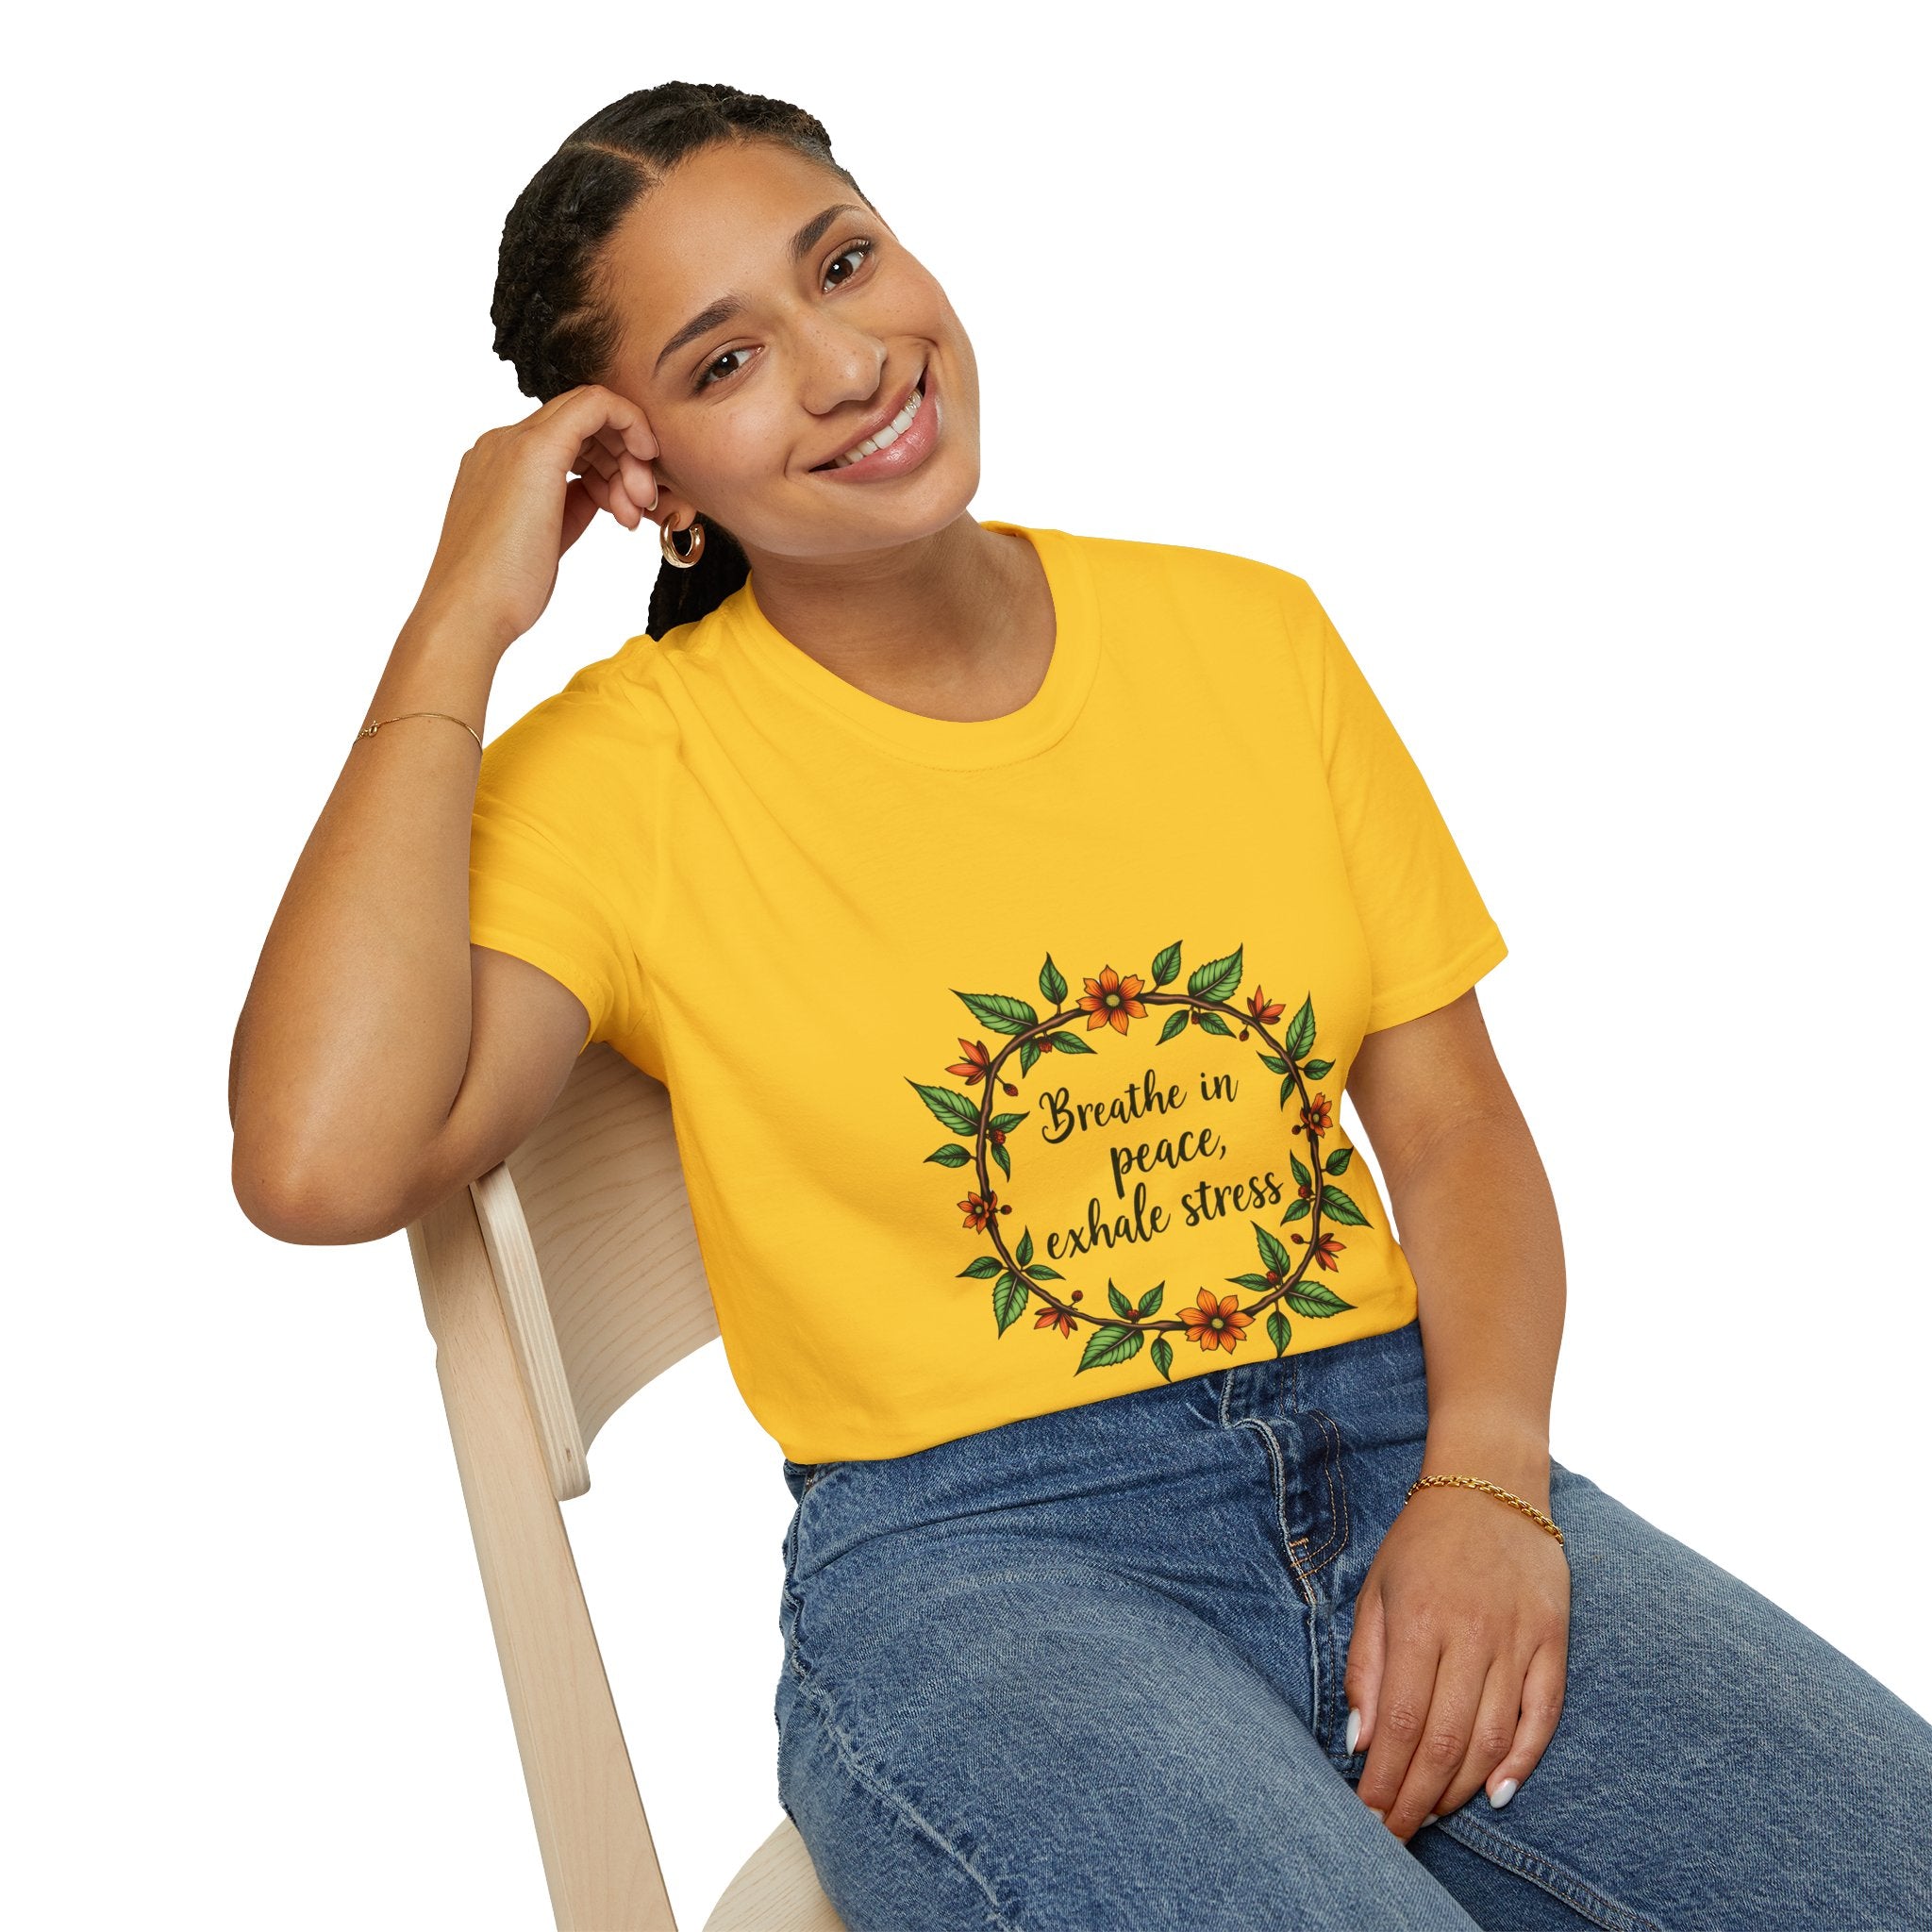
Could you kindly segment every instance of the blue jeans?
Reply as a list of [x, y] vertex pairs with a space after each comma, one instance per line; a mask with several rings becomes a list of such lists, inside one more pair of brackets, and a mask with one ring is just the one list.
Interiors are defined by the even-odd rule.
[[779, 1793], [848, 1932], [1904, 1932], [1932, 1927], [1932, 1724], [1773, 1602], [1553, 1459], [1551, 1514], [1565, 1532], [1573, 1595], [1565, 1705], [1546, 1752], [1504, 1809], [1475, 1796], [1404, 1843], [1354, 1793], [1366, 1757], [1346, 1752], [1344, 1677], [1357, 1591], [1423, 1459], [1428, 1410], [1420, 1328], [1406, 1328], [1104, 1399], [882, 1460], [783, 1466], [796, 1506], [786, 1536], [777, 1718]]

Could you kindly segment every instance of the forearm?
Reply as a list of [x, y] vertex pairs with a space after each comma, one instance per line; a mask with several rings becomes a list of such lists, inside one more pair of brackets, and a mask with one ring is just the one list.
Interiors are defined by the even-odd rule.
[[1415, 1277], [1428, 1385], [1429, 1423], [1423, 1473], [1481, 1476], [1548, 1510], [1550, 1408], [1566, 1299], [1562, 1246], [1555, 1201], [1535, 1142], [1520, 1115], [1490, 1116], [1447, 1130], [1388, 1187], [1399, 1238]]

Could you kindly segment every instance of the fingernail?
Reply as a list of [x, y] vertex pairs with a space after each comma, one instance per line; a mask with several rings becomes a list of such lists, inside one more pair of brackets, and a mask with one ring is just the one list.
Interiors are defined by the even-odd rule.
[[1430, 1813], [1426, 1815], [1422, 1822], [1424, 1826], [1438, 1822], [1441, 1814]]
[[1352, 1756], [1355, 1752], [1361, 1726], [1360, 1713], [1357, 1708], [1351, 1707], [1348, 1717], [1345, 1739], [1345, 1751]]
[[1386, 1816], [1385, 1808], [1369, 1807], [1371, 1814], [1379, 1822], [1384, 1821]]
[[1492, 1808], [1501, 1808], [1507, 1805], [1519, 1788], [1519, 1781], [1513, 1778], [1506, 1778], [1489, 1796], [1489, 1801]]

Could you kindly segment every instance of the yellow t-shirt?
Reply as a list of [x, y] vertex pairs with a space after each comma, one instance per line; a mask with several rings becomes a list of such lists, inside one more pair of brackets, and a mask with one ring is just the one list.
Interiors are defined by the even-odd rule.
[[940, 721], [892, 707], [835, 675], [774, 629], [749, 583], [698, 623], [630, 639], [488, 742], [471, 837], [471, 939], [549, 972], [584, 1003], [588, 1030], [668, 1087], [690, 1198], [729, 1368], [751, 1411], [794, 1462], [893, 1457], [1018, 1420], [1256, 1359], [1391, 1330], [1415, 1316], [1415, 1282], [1370, 1174], [1339, 1125], [1338, 1105], [1362, 1036], [1449, 1004], [1507, 952], [1415, 764], [1307, 583], [1284, 570], [1227, 554], [981, 521], [1037, 548], [1053, 594], [1058, 636], [1044, 683], [1017, 712], [984, 722]]

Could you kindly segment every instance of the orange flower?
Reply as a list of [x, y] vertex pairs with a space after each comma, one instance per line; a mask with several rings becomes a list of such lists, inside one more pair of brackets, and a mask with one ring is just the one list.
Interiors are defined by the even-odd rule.
[[1085, 977], [1086, 994], [1077, 1000], [1076, 1006], [1088, 1012], [1088, 1031], [1109, 1024], [1124, 1035], [1128, 1031], [1128, 1017], [1146, 1018], [1146, 1008], [1138, 997], [1144, 982], [1139, 976], [1129, 975], [1124, 979], [1108, 964], [1103, 969], [1099, 979]]
[[1266, 1003], [1264, 995], [1258, 986], [1248, 1001], [1250, 1012], [1257, 1023], [1264, 1024], [1272, 1024], [1280, 1018], [1284, 1010], [1283, 1003]]
[[965, 1212], [964, 1226], [977, 1230], [982, 1229], [987, 1225], [997, 1206], [996, 1192], [991, 1192], [984, 1198], [969, 1191], [969, 1196], [956, 1204]]
[[1069, 1314], [1048, 1307], [1036, 1320], [1036, 1329], [1055, 1325], [1063, 1336], [1072, 1336], [1073, 1324]]
[[1196, 1307], [1180, 1307], [1177, 1311], [1189, 1330], [1187, 1339], [1197, 1341], [1203, 1349], [1210, 1351], [1218, 1347], [1233, 1352], [1253, 1318], [1238, 1309], [1238, 1297], [1232, 1294], [1217, 1301], [1210, 1289], [1204, 1286], [1199, 1290]]
[[984, 1043], [960, 1038], [959, 1042], [967, 1058], [961, 1062], [949, 1064], [945, 1071], [962, 1076], [968, 1086], [986, 1076], [990, 1069], [990, 1057]]
[[1324, 1094], [1318, 1092], [1311, 1103], [1301, 1109], [1301, 1124], [1313, 1141], [1322, 1134], [1334, 1130], [1330, 1114], [1331, 1104]]
[[1314, 1243], [1313, 1257], [1320, 1266], [1332, 1272], [1338, 1269], [1340, 1263], [1333, 1257], [1343, 1250], [1346, 1244], [1340, 1241], [1331, 1234], [1324, 1231]]

